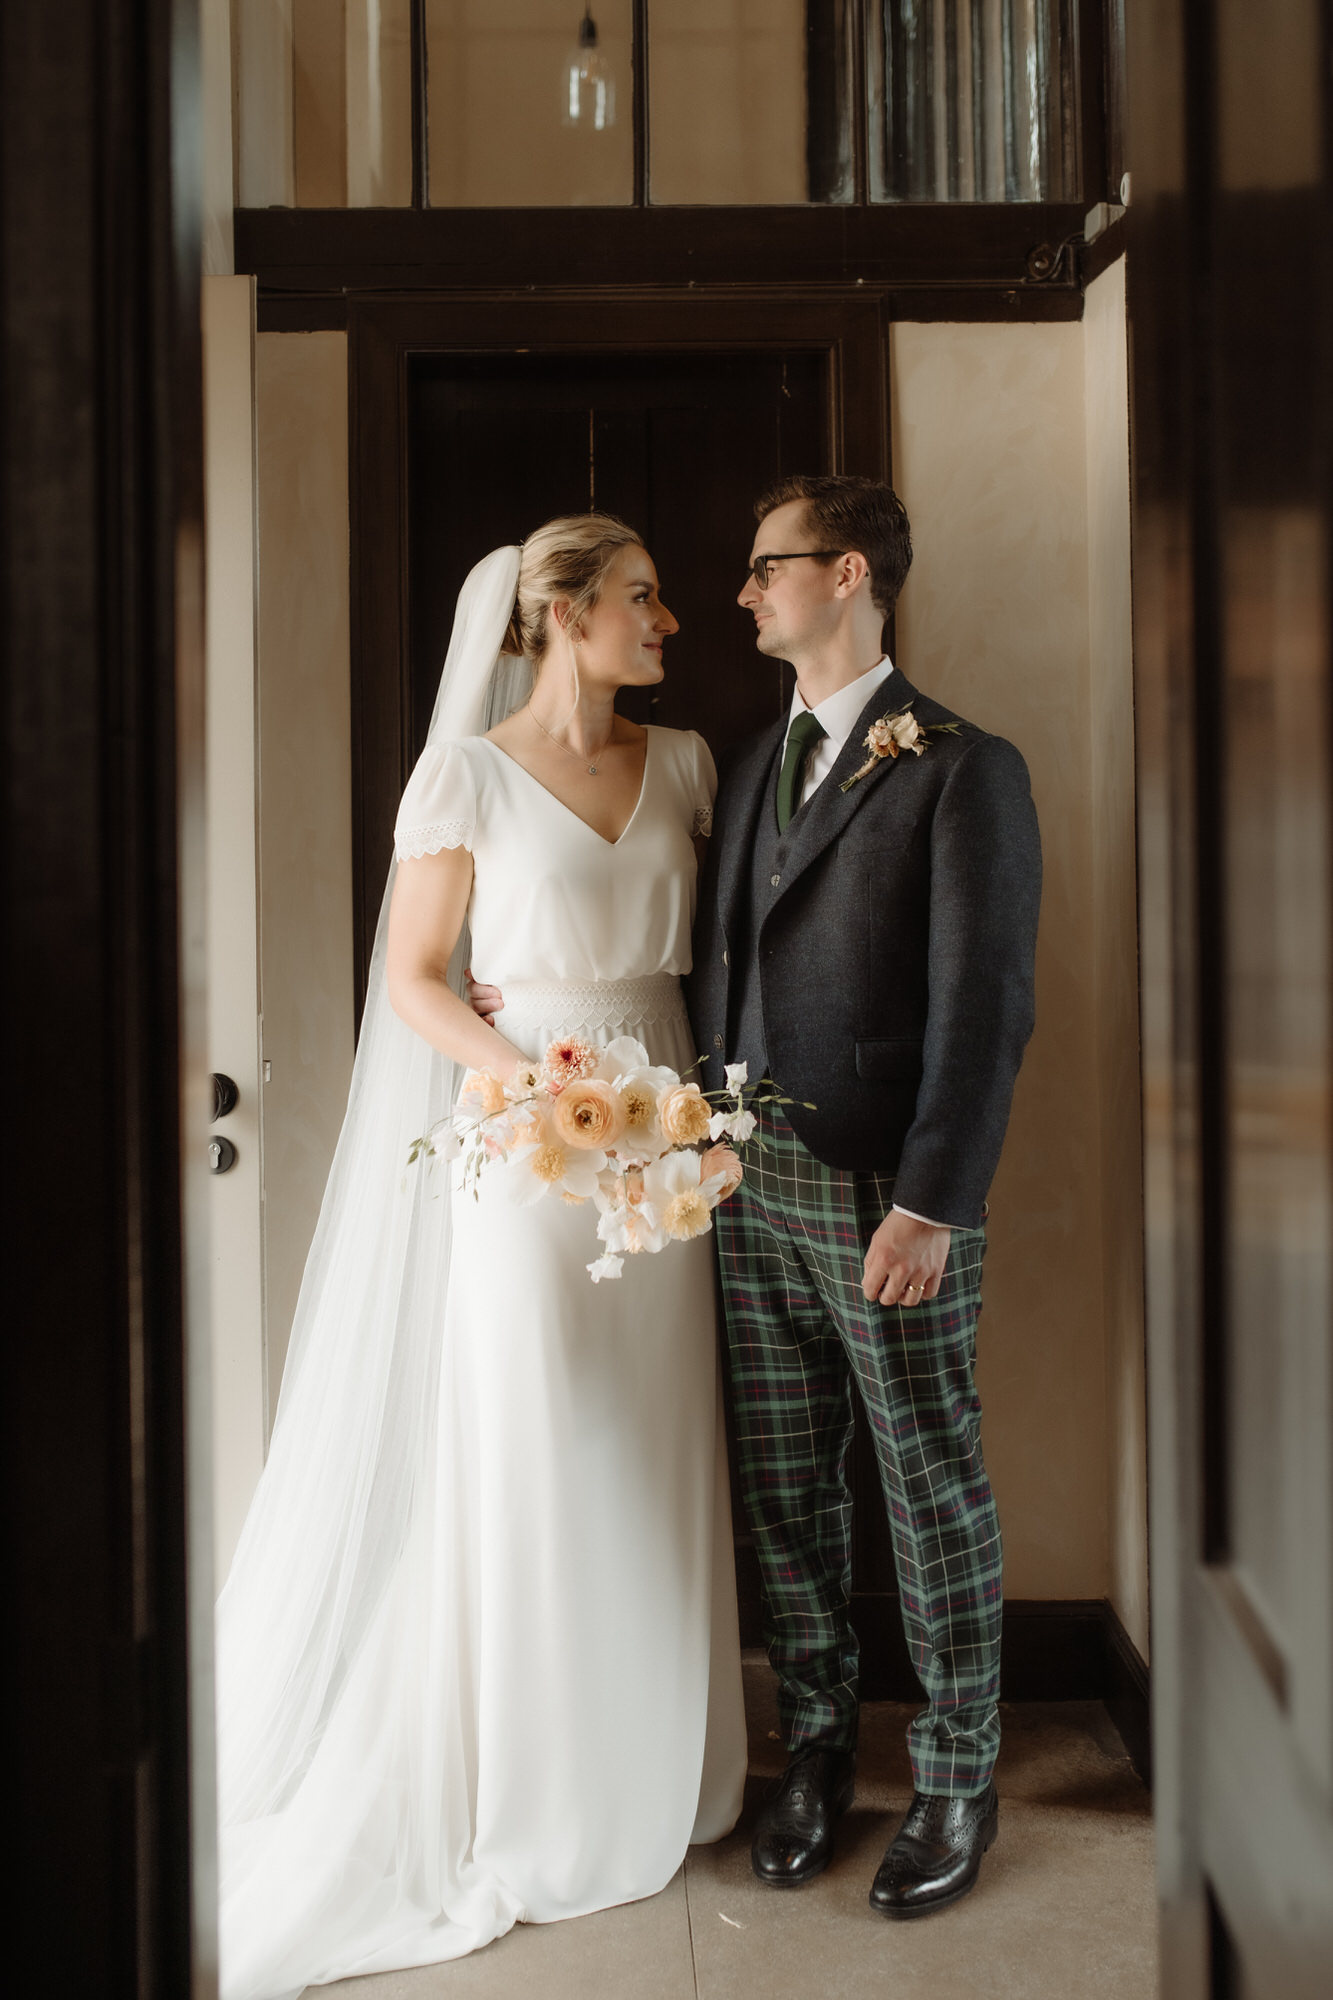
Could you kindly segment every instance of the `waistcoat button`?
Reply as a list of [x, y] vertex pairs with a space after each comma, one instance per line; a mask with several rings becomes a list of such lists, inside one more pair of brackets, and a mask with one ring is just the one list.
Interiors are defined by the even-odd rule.
[[781, 878], [779, 873], [774, 873], [771, 877], [771, 886], [778, 886]]

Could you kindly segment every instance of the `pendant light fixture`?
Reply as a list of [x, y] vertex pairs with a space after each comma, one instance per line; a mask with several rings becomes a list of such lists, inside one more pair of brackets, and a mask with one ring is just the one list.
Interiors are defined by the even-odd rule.
[[615, 80], [600, 47], [597, 26], [587, 4], [578, 28], [577, 42], [568, 55], [565, 68], [562, 122], [568, 126], [600, 131], [615, 124]]

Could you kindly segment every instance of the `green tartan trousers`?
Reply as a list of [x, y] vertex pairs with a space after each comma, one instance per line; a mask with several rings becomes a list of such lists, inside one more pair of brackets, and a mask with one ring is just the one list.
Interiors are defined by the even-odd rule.
[[853, 1748], [858, 1724], [858, 1643], [850, 1620], [852, 1499], [847, 1477], [854, 1381], [869, 1420], [889, 1521], [906, 1638], [928, 1704], [908, 1730], [915, 1787], [928, 1793], [975, 1797], [990, 1781], [999, 1745], [998, 1694], [1002, 1602], [1000, 1529], [981, 1450], [974, 1364], [985, 1229], [955, 1230], [938, 1298], [887, 1309], [863, 1297], [860, 1279], [869, 1239], [893, 1203], [892, 1178], [829, 1168], [812, 1157], [777, 1106], [762, 1106], [740, 1189], [715, 1212], [741, 1490], [757, 1545], [769, 1656], [780, 1680], [780, 1713], [789, 1752], [811, 1744]]

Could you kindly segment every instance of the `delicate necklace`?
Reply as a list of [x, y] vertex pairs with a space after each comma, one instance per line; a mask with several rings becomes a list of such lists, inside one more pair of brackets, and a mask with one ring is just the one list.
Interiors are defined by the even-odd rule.
[[[578, 761], [583, 762], [582, 754], [574, 750], [551, 732], [544, 726], [529, 705], [525, 705], [531, 718], [544, 735], [559, 747]], [[599, 750], [593, 753], [594, 757], [602, 756], [611, 739], [610, 733]], [[595, 761], [587, 764], [586, 768], [589, 775], [598, 775], [598, 767]], [[614, 730], [614, 722], [612, 728], [612, 735]]]

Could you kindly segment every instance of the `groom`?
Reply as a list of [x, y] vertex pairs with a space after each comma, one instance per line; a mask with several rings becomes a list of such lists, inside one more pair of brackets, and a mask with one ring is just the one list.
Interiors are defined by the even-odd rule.
[[870, 1423], [892, 1538], [906, 1637], [928, 1702], [909, 1730], [915, 1796], [873, 1882], [871, 1906], [893, 1918], [925, 1914], [965, 1895], [995, 1834], [1001, 1594], [999, 1525], [981, 1454], [974, 1367], [986, 1196], [1000, 1153], [1016, 1074], [1030, 1031], [1041, 850], [1025, 765], [1017, 750], [918, 692], [884, 654], [880, 634], [912, 560], [907, 517], [891, 488], [862, 478], [789, 477], [762, 498], [742, 606], [754, 615], [758, 650], [796, 669], [791, 711], [747, 746], [722, 781], [700, 896], [689, 1004], [711, 1087], [722, 1086], [724, 1064], [744, 1064], [791, 1103], [764, 1106], [740, 1191], [716, 1212], [741, 1485], [758, 1549], [768, 1638], [790, 1763], [764, 1807], [751, 1846], [754, 1872], [773, 1886], [799, 1886], [828, 1865], [837, 1820], [851, 1802], [858, 1715], [857, 1642], [849, 1614], [852, 1504], [847, 1475], [854, 1385]]

